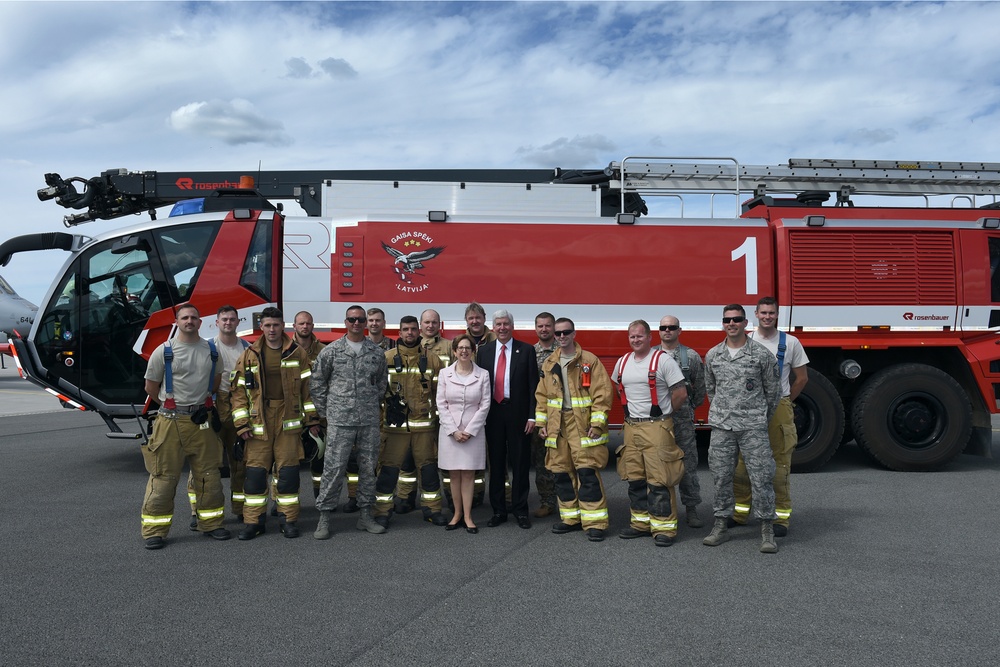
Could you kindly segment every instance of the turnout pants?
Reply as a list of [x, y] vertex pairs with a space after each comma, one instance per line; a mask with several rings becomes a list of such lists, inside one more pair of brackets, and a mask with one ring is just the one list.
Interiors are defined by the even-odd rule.
[[[232, 513], [237, 516], [242, 516], [244, 500], [244, 483], [246, 472], [246, 464], [245, 459], [235, 460], [234, 446], [238, 436], [232, 418], [231, 403], [228, 391], [224, 393], [219, 392], [216, 403], [222, 425], [222, 429], [218, 435], [230, 466], [230, 498]], [[189, 473], [187, 489], [192, 515], [196, 514], [196, 499], [194, 491], [193, 473]]]
[[752, 490], [752, 501], [754, 515], [762, 520], [775, 520], [775, 498], [772, 483], [776, 465], [772, 456], [766, 430], [762, 428], [741, 431], [732, 431], [713, 428], [710, 441], [709, 462], [715, 489], [715, 498], [713, 503], [714, 517], [725, 518], [733, 515], [735, 500], [733, 492], [733, 480], [739, 454], [743, 455]]
[[[794, 418], [793, 404], [789, 397], [783, 397], [780, 402], [768, 426], [768, 438], [775, 465], [773, 484], [775, 503], [776, 523], [788, 527], [792, 508], [790, 489], [790, 469], [791, 461], [798, 439]], [[739, 523], [746, 523], [750, 514], [752, 490], [744, 459], [741, 455], [738, 461], [733, 483], [735, 500], [733, 519]]]
[[284, 514], [286, 522], [295, 523], [299, 515], [299, 464], [304, 455], [301, 439], [301, 428], [285, 430], [281, 428], [284, 414], [284, 401], [266, 401], [264, 421], [268, 431], [268, 439], [251, 438], [246, 442], [245, 451], [246, 464], [244, 522], [248, 524], [256, 523], [266, 510], [268, 497], [267, 473], [273, 466], [276, 473], [276, 499], [279, 513]]
[[189, 462], [192, 473], [192, 483], [196, 501], [195, 507], [198, 518], [198, 531], [209, 532], [223, 525], [224, 500], [219, 469], [222, 459], [222, 449], [215, 433], [208, 423], [201, 425], [194, 424], [186, 414], [168, 417], [161, 413], [156, 418], [149, 442], [141, 448], [146, 469], [149, 475], [141, 511], [142, 535], [144, 539], [156, 536], [164, 537], [168, 534], [172, 518], [176, 491], [185, 460]]
[[379, 470], [376, 482], [375, 495], [375, 516], [387, 516], [393, 507], [393, 501], [402, 466], [408, 452], [412, 452], [417, 474], [420, 478], [421, 486], [420, 500], [423, 507], [431, 513], [439, 513], [442, 509], [442, 495], [440, 477], [437, 466], [437, 429], [428, 431], [388, 432], [385, 445], [379, 458]]
[[563, 415], [564, 419], [554, 447], [547, 448], [545, 467], [552, 472], [561, 522], [571, 525], [582, 524], [584, 529], [594, 528], [606, 530], [608, 526], [608, 508], [600, 472], [607, 464], [609, 456], [607, 446], [601, 445], [582, 447], [580, 443], [584, 435], [572, 413], [568, 412]]
[[684, 454], [675, 442], [672, 417], [666, 417], [650, 421], [625, 421], [624, 440], [618, 465], [619, 474], [628, 484], [631, 517], [630, 524], [633, 529], [674, 537], [677, 533], [677, 499], [676, 486], [682, 479], [684, 472]]

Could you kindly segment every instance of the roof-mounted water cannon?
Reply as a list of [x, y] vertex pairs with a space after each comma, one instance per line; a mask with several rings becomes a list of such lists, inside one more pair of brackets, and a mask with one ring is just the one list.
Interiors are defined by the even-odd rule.
[[[40, 201], [55, 200], [60, 206], [78, 210], [87, 208], [87, 212], [64, 216], [64, 224], [68, 227], [98, 219], [110, 219], [148, 211], [155, 220], [155, 208], [166, 203], [155, 198], [147, 197], [144, 191], [145, 173], [129, 173], [125, 168], [102, 171], [100, 176], [88, 179], [73, 177], [65, 179], [56, 173], [45, 174], [46, 187], [38, 190], [37, 195]], [[77, 189], [76, 184], [82, 184], [82, 192]]]

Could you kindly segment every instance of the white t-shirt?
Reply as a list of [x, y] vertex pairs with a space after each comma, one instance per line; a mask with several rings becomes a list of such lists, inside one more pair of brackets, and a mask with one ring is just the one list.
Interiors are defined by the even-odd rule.
[[[631, 417], [640, 418], [649, 417], [652, 405], [648, 374], [652, 355], [657, 352], [654, 348], [641, 360], [636, 360], [635, 355], [631, 354], [619, 359], [612, 375], [613, 381], [617, 382], [620, 373], [625, 395], [628, 402], [628, 412]], [[670, 398], [670, 387], [685, 381], [682, 370], [669, 353], [662, 353], [659, 359], [656, 370], [656, 382], [657, 398], [662, 414], [667, 415], [672, 414], [672, 406]], [[623, 369], [622, 363], [627, 359]]]
[[244, 343], [239, 341], [235, 344], [230, 346], [222, 343], [217, 335], [214, 340], [219, 354], [219, 359], [217, 365], [217, 372], [221, 372], [222, 375], [218, 393], [228, 393], [230, 389], [229, 376], [235, 365], [245, 348]]
[[[790, 370], [807, 365], [809, 360], [800, 342], [793, 335], [785, 333], [785, 342], [786, 348], [782, 364], [781, 375], [781, 393], [782, 397], [790, 396]], [[750, 338], [766, 347], [776, 358], [780, 339], [780, 332], [776, 332], [773, 338], [766, 338], [760, 335], [758, 330], [749, 334]]]
[[[169, 341], [173, 350], [172, 373], [174, 399], [177, 405], [195, 405], [204, 403], [209, 391], [209, 384], [212, 368], [211, 354], [208, 341], [200, 338], [197, 343], [187, 344], [175, 338]], [[160, 383], [158, 399], [161, 404], [166, 400], [166, 393], [164, 343], [155, 349], [150, 358], [145, 375], [145, 379]], [[217, 361], [216, 372], [219, 370]]]

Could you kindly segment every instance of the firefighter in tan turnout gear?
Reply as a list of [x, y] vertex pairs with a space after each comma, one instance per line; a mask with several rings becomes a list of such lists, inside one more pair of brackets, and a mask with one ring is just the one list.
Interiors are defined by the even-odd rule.
[[191, 305], [181, 305], [176, 312], [176, 336], [157, 347], [151, 355], [145, 375], [145, 392], [160, 405], [149, 441], [141, 449], [149, 476], [141, 512], [142, 534], [147, 549], [159, 549], [165, 546], [172, 518], [176, 489], [185, 460], [190, 464], [196, 501], [197, 527], [203, 534], [222, 541], [230, 538], [230, 532], [223, 528], [224, 500], [219, 468], [222, 462], [222, 446], [210, 422], [211, 395], [218, 382], [220, 366], [210, 344], [198, 336], [201, 320], [197, 309]]
[[300, 532], [296, 524], [299, 513], [299, 462], [304, 457], [301, 435], [302, 427], [309, 428], [314, 435], [319, 433], [319, 420], [309, 392], [310, 363], [307, 353], [285, 334], [283, 314], [277, 308], [267, 307], [262, 311], [260, 325], [263, 335], [241, 355], [234, 369], [231, 390], [233, 420], [239, 435], [243, 440], [246, 464], [244, 526], [238, 536], [240, 540], [249, 540], [265, 532], [264, 524], [267, 499], [267, 474], [273, 464], [277, 472], [277, 499], [281, 529], [287, 538], [299, 537]]
[[536, 424], [547, 448], [545, 466], [554, 474], [560, 519], [552, 528], [552, 533], [561, 534], [583, 529], [590, 541], [602, 541], [609, 522], [607, 503], [600, 472], [608, 463], [607, 416], [612, 404], [613, 389], [609, 375], [599, 359], [575, 343], [575, 324], [568, 318], [555, 319], [554, 333], [559, 348], [543, 362], [535, 395], [536, 405]]
[[[438, 356], [442, 368], [448, 367], [454, 359], [451, 349], [451, 341], [440, 334], [441, 321], [439, 313], [431, 308], [421, 312], [419, 324], [420, 330], [420, 347], [427, 356]], [[394, 504], [394, 511], [400, 514], [406, 514], [415, 509], [417, 505], [418, 475], [412, 452], [408, 450], [400, 469]], [[447, 471], [441, 471], [444, 481], [444, 493], [450, 493], [450, 480]], [[383, 447], [385, 437], [383, 432]]]
[[659, 349], [651, 350], [651, 327], [642, 319], [629, 324], [628, 335], [631, 352], [619, 359], [612, 374], [625, 412], [624, 436], [618, 472], [628, 483], [631, 517], [630, 526], [618, 532], [621, 539], [629, 539], [653, 535], [656, 546], [668, 547], [672, 544], [677, 532], [677, 498], [676, 487], [684, 474], [683, 453], [674, 440], [672, 414], [687, 401], [684, 375], [671, 356]]
[[412, 454], [421, 488], [420, 496], [424, 518], [436, 525], [444, 525], [446, 521], [442, 513], [442, 496], [440, 476], [437, 465], [437, 433], [439, 424], [435, 404], [437, 377], [442, 364], [436, 355], [429, 355], [421, 345], [419, 324], [415, 316], [404, 316], [400, 322], [400, 334], [396, 348], [385, 352], [388, 374], [388, 385], [383, 426], [386, 435], [385, 442], [379, 461], [379, 470], [376, 481], [375, 521], [384, 527], [388, 527], [400, 470], [409, 450]]
[[[293, 340], [298, 347], [306, 352], [309, 360], [310, 367], [325, 346], [314, 334], [314, 317], [307, 311], [300, 311], [295, 316], [293, 322]], [[310, 461], [311, 474], [314, 498], [318, 496], [319, 489], [323, 468], [323, 457], [317, 454]], [[277, 488], [272, 488], [272, 497], [277, 498]], [[273, 486], [277, 481], [277, 476], [273, 480]]]

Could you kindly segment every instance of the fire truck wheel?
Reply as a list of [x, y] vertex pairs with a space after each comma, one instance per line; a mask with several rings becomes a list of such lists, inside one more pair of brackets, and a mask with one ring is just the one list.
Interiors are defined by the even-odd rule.
[[843, 405], [836, 389], [828, 379], [813, 368], [807, 368], [809, 379], [803, 391], [796, 399], [794, 406], [795, 423], [798, 437], [798, 443], [793, 454], [791, 468], [793, 472], [811, 472], [817, 470], [827, 463], [840, 446], [845, 422]]
[[852, 422], [858, 443], [881, 464], [891, 469], [902, 471], [931, 471], [940, 469], [963, 451], [971, 436], [972, 406], [961, 386], [948, 374], [937, 368], [922, 364], [901, 364], [883, 369], [869, 379], [855, 399], [852, 408]]

